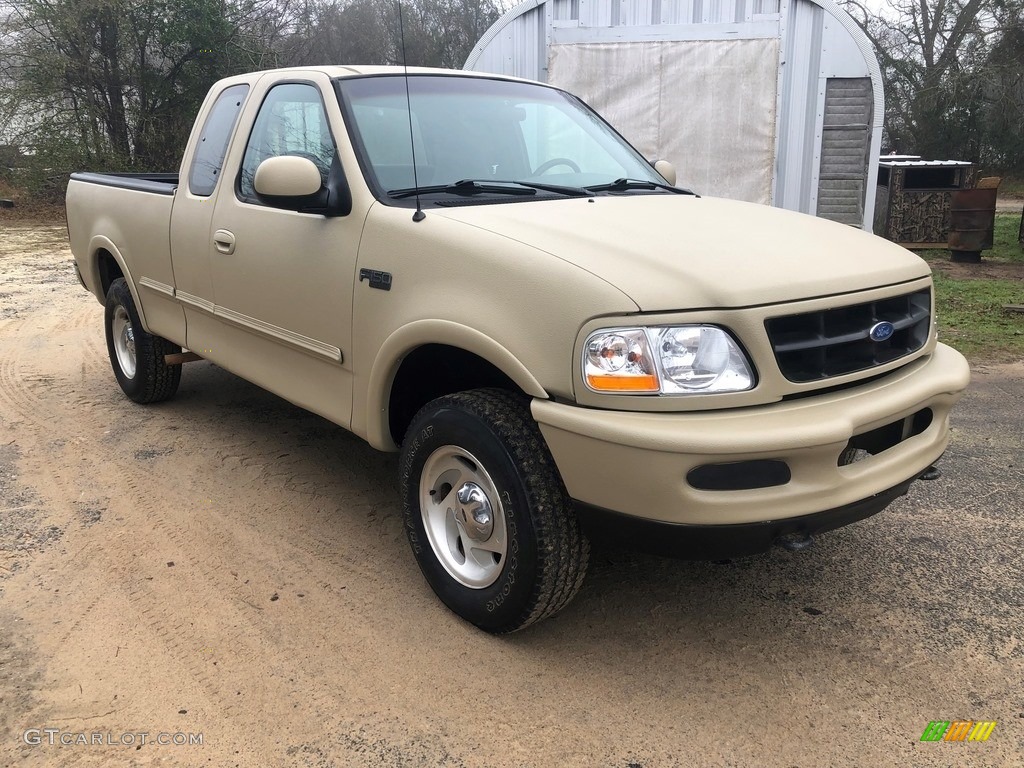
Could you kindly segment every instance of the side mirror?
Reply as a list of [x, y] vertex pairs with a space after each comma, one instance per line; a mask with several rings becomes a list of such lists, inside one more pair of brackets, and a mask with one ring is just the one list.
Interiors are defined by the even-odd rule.
[[321, 174], [316, 165], [308, 158], [296, 156], [279, 156], [269, 158], [261, 162], [256, 170], [253, 181], [254, 190], [261, 196], [280, 198], [294, 198], [307, 197], [317, 194], [322, 186]]
[[676, 171], [673, 164], [665, 160], [658, 160], [653, 165], [654, 169], [665, 179], [670, 186], [675, 186], [677, 180]]

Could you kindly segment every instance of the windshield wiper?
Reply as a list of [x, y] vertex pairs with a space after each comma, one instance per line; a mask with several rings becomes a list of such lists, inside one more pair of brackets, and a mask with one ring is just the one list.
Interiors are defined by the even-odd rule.
[[441, 193], [467, 196], [486, 193], [491, 194], [524, 195], [536, 195], [536, 189], [517, 182], [494, 180], [478, 180], [464, 179], [453, 183], [392, 190], [387, 191], [387, 195], [394, 199], [406, 198], [421, 194]]
[[387, 191], [388, 196], [394, 199], [406, 198], [418, 194], [441, 193], [461, 195], [472, 195], [486, 193], [516, 195], [532, 195], [539, 191], [551, 192], [568, 196], [591, 196], [590, 192], [585, 188], [528, 181], [517, 181], [494, 179], [477, 180], [465, 179], [450, 184], [425, 186]]
[[514, 181], [513, 183], [543, 191], [547, 191], [570, 196], [590, 196], [591, 194], [587, 188], [573, 186], [552, 184], [528, 181]]
[[584, 188], [592, 192], [602, 192], [607, 191], [616, 192], [634, 190], [647, 190], [662, 189], [677, 194], [684, 194], [699, 197], [696, 193], [688, 189], [676, 187], [658, 182], [646, 180], [620, 178], [612, 182], [604, 184], [590, 185]]

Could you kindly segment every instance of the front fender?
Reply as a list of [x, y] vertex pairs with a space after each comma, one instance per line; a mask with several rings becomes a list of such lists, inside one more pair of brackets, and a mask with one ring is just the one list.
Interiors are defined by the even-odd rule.
[[473, 328], [447, 320], [421, 320], [406, 325], [394, 331], [381, 346], [372, 365], [365, 388], [361, 388], [363, 403], [358, 402], [360, 389], [357, 390], [353, 419], [353, 431], [364, 436], [371, 446], [380, 450], [393, 451], [398, 448], [390, 434], [388, 408], [393, 382], [404, 357], [413, 350], [426, 344], [441, 344], [462, 349], [478, 356], [498, 368], [529, 396], [547, 399], [548, 395], [544, 388], [520, 360], [507, 349], [493, 339]]

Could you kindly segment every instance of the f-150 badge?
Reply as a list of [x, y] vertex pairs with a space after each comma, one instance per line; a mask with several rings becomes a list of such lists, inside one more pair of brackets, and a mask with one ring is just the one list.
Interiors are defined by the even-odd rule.
[[392, 288], [392, 277], [391, 273], [382, 271], [367, 269], [360, 269], [359, 281], [368, 280], [370, 287], [388, 291]]

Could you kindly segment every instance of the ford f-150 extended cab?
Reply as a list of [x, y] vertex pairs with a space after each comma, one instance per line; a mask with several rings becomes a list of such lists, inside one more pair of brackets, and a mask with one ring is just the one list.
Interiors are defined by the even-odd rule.
[[671, 164], [646, 160], [580, 100], [556, 88], [511, 78], [437, 70], [372, 67], [319, 67], [244, 74], [215, 83], [198, 116], [178, 175], [73, 174], [66, 196], [70, 239], [80, 279], [103, 305], [112, 370], [125, 395], [141, 404], [170, 398], [179, 384], [182, 363], [200, 356], [354, 432], [382, 451], [399, 451], [405, 529], [422, 572], [442, 602], [487, 632], [511, 632], [556, 613], [578, 592], [586, 569], [592, 523], [665, 551], [710, 557], [760, 552], [779, 540], [799, 546], [813, 535], [881, 511], [939, 458], [949, 441], [949, 412], [970, 379], [964, 357], [936, 340], [932, 279], [925, 262], [892, 243], [844, 225], [763, 206], [703, 197], [676, 186]]

